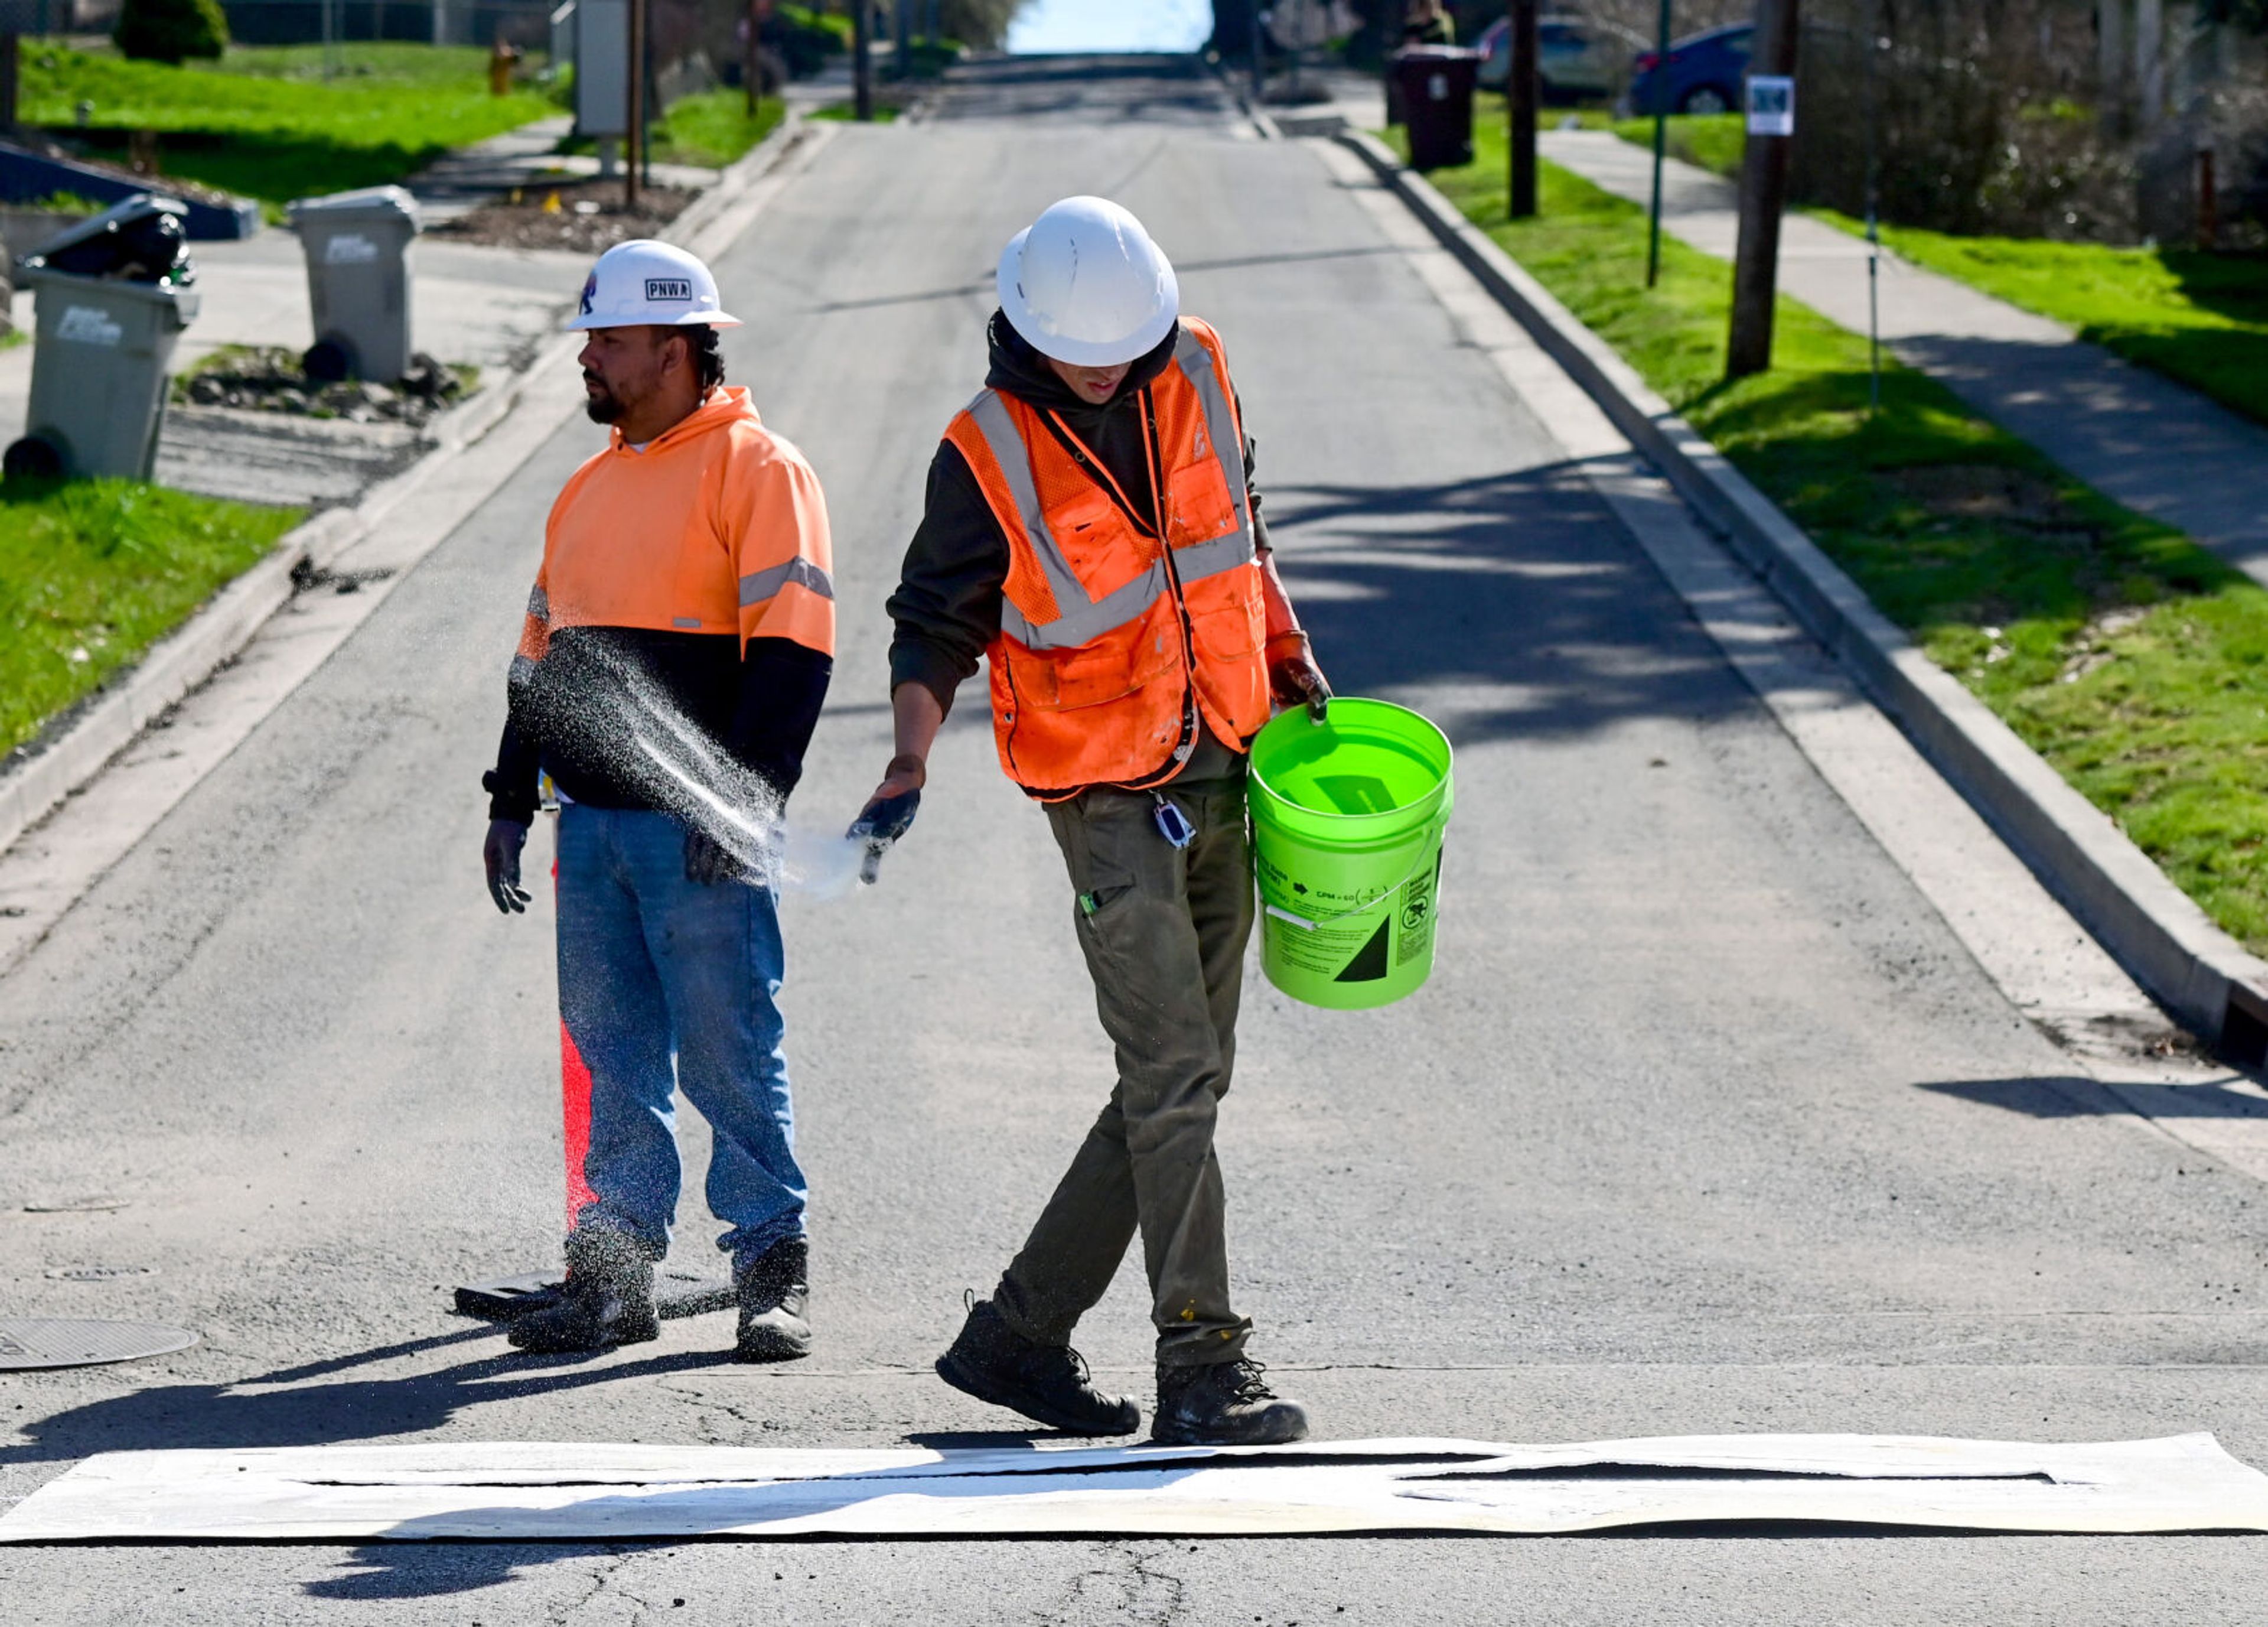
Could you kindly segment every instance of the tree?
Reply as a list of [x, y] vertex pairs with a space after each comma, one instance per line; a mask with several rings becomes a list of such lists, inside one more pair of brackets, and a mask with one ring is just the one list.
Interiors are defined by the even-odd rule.
[[2208, 23], [2234, 24], [2257, 33], [2268, 33], [2268, 0], [2201, 0], [2199, 10], [2200, 19]]
[[177, 66], [188, 58], [219, 58], [230, 41], [226, 20], [218, 0], [124, 0], [114, 36], [118, 49], [126, 57], [156, 61]]
[[1004, 41], [1010, 26], [1025, 0], [939, 0], [939, 27], [946, 36], [974, 48], [988, 49], [998, 48]]

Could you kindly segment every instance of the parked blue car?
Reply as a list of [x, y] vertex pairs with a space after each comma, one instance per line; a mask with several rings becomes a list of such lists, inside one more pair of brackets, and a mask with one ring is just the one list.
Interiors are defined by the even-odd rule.
[[1634, 60], [1627, 103], [1633, 113], [1647, 115], [1661, 110], [1680, 114], [1719, 114], [1735, 110], [1741, 104], [1741, 91], [1751, 53], [1754, 26], [1743, 24], [1707, 30], [1673, 42], [1666, 57], [1654, 51], [1641, 52]]

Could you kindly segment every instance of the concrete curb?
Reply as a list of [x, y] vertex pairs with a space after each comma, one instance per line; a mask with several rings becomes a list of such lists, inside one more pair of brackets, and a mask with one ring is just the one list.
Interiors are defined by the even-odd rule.
[[2268, 965], [2222, 931], [2118, 829], [1965, 688], [1914, 647], [1793, 521], [1668, 407], [1627, 364], [1435, 189], [1367, 133], [1347, 131], [1335, 137], [1362, 159], [1553, 360], [1590, 396], [1626, 438], [1653, 462], [1699, 517], [1762, 579], [2134, 980], [2180, 1021], [2242, 1066], [2268, 1061]]
[[[481, 440], [519, 404], [528, 383], [581, 344], [580, 337], [568, 333], [544, 345], [530, 361], [434, 422], [430, 448], [406, 470], [369, 489], [353, 507], [323, 511], [287, 534], [269, 554], [222, 588], [207, 605], [157, 645], [116, 684], [92, 697], [77, 720], [48, 744], [0, 774], [0, 852], [95, 777], [151, 722], [239, 653], [271, 617], [291, 601], [302, 572], [320, 570], [375, 530], [390, 513]], [[753, 183], [813, 137], [813, 128], [791, 113], [770, 136], [733, 165], [672, 225], [668, 236], [705, 257], [724, 246], [707, 240], [734, 233]]]

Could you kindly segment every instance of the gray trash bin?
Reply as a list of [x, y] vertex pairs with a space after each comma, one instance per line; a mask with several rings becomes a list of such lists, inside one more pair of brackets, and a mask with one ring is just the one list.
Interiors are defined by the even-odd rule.
[[309, 377], [325, 381], [350, 376], [390, 382], [408, 373], [412, 357], [410, 243], [421, 228], [413, 196], [399, 186], [384, 186], [296, 201], [290, 205], [289, 220], [300, 235], [307, 268], [315, 342], [303, 362]]
[[151, 476], [166, 404], [172, 358], [179, 336], [197, 313], [198, 295], [185, 285], [195, 275], [180, 239], [179, 203], [140, 196], [71, 230], [21, 263], [18, 281], [35, 291], [35, 347], [26, 434], [6, 450], [7, 475], [114, 477], [147, 480]]

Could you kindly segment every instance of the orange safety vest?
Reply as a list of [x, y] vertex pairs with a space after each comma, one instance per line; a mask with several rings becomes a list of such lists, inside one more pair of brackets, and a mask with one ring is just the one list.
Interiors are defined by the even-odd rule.
[[1224, 743], [1243, 743], [1269, 720], [1262, 578], [1256, 558], [1241, 435], [1220, 339], [1207, 324], [1184, 316], [1173, 362], [1145, 391], [1142, 403], [1166, 544], [1133, 524], [1100, 465], [1068, 448], [1040, 408], [989, 388], [953, 420], [945, 437], [961, 452], [1010, 544], [1000, 636], [987, 650], [998, 751], [1007, 777], [1042, 801], [1065, 800], [1090, 785], [1154, 786], [1173, 778], [1195, 750], [1201, 719]]

